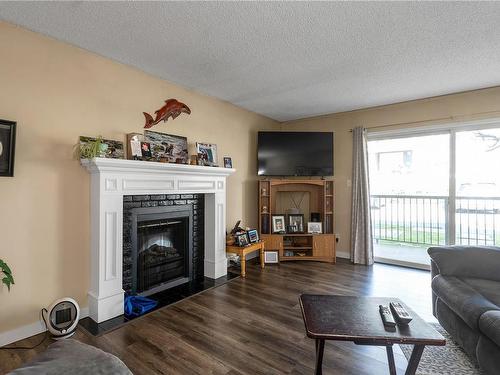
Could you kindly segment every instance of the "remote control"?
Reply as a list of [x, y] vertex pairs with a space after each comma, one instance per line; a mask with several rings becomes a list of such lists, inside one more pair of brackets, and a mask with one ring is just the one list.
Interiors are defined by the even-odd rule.
[[379, 305], [379, 310], [384, 326], [391, 327], [395, 327], [396, 323], [390, 311], [388, 306]]
[[394, 315], [395, 318], [398, 323], [407, 325], [408, 324], [412, 321], [412, 318], [407, 311], [402, 305], [401, 303], [397, 302], [392, 302], [388, 305], [390, 305], [391, 310]]

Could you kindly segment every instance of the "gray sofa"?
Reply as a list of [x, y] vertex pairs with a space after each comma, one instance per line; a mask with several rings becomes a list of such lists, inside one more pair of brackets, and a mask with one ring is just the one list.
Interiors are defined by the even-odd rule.
[[21, 367], [7, 374], [8, 375], [111, 375], [133, 375], [132, 373], [121, 360], [111, 354], [89, 345], [80, 342], [73, 339], [59, 340], [50, 345], [47, 349], [32, 360]]
[[433, 304], [433, 312], [439, 322], [463, 348], [470, 356], [476, 359], [483, 370], [490, 374], [500, 374], [500, 247], [449, 246], [447, 247], [432, 247], [428, 249], [431, 261]]

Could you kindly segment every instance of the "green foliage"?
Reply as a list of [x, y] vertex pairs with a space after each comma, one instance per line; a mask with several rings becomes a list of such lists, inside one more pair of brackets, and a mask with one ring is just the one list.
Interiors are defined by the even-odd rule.
[[76, 145], [79, 147], [80, 158], [85, 159], [91, 159], [100, 156], [102, 151], [103, 140], [102, 136], [98, 136], [95, 140], [90, 140], [84, 144], [80, 144]]
[[9, 267], [1, 258], [0, 261], [0, 278], [2, 273], [3, 274], [3, 278], [1, 279], [2, 283], [6, 285], [9, 291], [10, 291], [10, 289], [11, 285], [15, 284], [11, 269]]

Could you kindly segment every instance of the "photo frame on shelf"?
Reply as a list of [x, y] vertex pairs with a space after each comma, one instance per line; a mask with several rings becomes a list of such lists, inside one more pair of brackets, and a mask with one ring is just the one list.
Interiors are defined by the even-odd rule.
[[272, 233], [286, 233], [285, 215], [272, 215]]
[[288, 228], [290, 228], [289, 232], [292, 233], [303, 233], [304, 231], [304, 215], [302, 214], [289, 214], [287, 218], [287, 222]]
[[320, 222], [308, 222], [307, 225], [307, 233], [312, 234], [321, 234], [322, 232], [322, 223]]
[[16, 122], [4, 120], [0, 120], [0, 176], [9, 177], [13, 177], [14, 175], [15, 142], [16, 138]]
[[127, 136], [127, 159], [132, 160], [141, 160], [142, 158], [141, 142], [144, 141], [144, 137], [142, 134], [138, 133], [128, 133]]
[[225, 157], [223, 158], [224, 164], [224, 168], [233, 168], [232, 161], [231, 157]]
[[198, 159], [201, 161], [202, 165], [209, 166], [217, 166], [217, 160], [218, 162], [217, 153], [217, 145], [208, 143], [202, 143], [196, 142], [196, 150], [198, 155]]
[[171, 163], [184, 164], [189, 164], [188, 145], [187, 138], [182, 136], [175, 135], [146, 130], [144, 133], [144, 141], [149, 142], [152, 158], [158, 161]]
[[243, 247], [248, 245], [249, 244], [249, 240], [247, 234], [248, 233], [241, 233], [235, 235], [235, 242], [237, 245], [238, 246]]
[[123, 159], [125, 156], [124, 143], [121, 141], [111, 140], [107, 139], [91, 137], [83, 136], [79, 136], [80, 154], [83, 159], [83, 150], [93, 144], [95, 144], [98, 139], [100, 140], [100, 143], [98, 153], [99, 153], [98, 157], [104, 158], [119, 159]]
[[142, 159], [145, 160], [151, 159], [152, 157], [151, 147], [149, 142], [141, 142], [141, 149]]
[[247, 231], [248, 238], [250, 243], [255, 243], [259, 242], [260, 238], [259, 237], [258, 231], [256, 229], [252, 229]]

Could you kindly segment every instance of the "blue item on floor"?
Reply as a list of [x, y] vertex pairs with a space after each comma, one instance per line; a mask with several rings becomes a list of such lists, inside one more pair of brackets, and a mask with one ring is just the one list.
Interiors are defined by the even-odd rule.
[[125, 296], [124, 307], [124, 311], [126, 316], [136, 317], [144, 314], [153, 309], [157, 306], [158, 302], [149, 298], [138, 296]]

